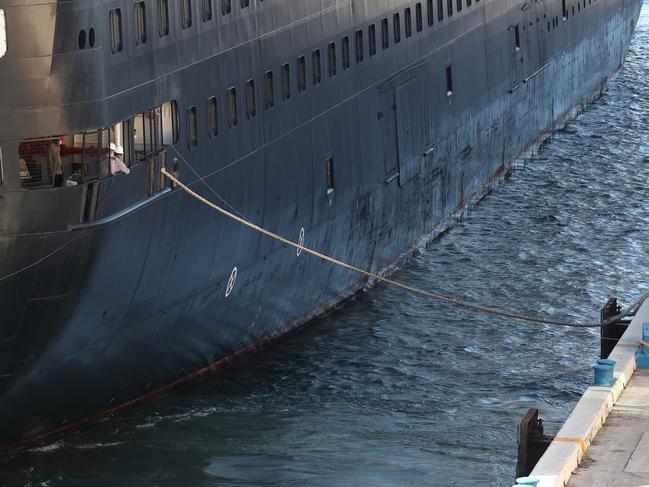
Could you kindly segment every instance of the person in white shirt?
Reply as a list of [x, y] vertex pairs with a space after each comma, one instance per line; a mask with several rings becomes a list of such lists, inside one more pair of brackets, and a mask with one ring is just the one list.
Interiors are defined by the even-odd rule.
[[[124, 150], [122, 146], [115, 146], [114, 157], [110, 157], [111, 167], [111, 174], [114, 175], [120, 172], [127, 174], [130, 174], [130, 169], [126, 165], [123, 160]], [[111, 153], [113, 144], [111, 142]]]

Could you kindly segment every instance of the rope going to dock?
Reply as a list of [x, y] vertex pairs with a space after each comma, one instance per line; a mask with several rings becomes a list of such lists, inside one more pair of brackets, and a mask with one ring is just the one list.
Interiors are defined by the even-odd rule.
[[521, 314], [465, 301], [425, 290], [387, 278], [327, 255], [281, 236], [262, 227], [215, 204], [191, 189], [163, 167], [161, 171], [163, 175], [188, 194], [200, 202], [227, 217], [254, 231], [327, 262], [352, 271], [373, 280], [446, 304], [479, 312], [522, 321], [540, 324], [577, 328], [598, 328], [627, 316], [634, 314], [649, 294], [645, 294], [642, 298], [618, 315], [602, 323], [581, 323], [569, 322]]

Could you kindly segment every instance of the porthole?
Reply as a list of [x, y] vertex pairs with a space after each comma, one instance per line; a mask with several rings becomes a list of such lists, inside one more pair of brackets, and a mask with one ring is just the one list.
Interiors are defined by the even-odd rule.
[[88, 32], [88, 43], [90, 48], [93, 48], [95, 44], [95, 32], [94, 28], [90, 28]]
[[78, 38], [78, 45], [80, 49], [84, 49], [86, 44], [86, 32], [83, 28], [79, 33]]

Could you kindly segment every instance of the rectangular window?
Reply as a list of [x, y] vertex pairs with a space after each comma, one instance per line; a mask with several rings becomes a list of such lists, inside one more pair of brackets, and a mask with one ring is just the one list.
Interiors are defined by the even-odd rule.
[[341, 42], [342, 55], [342, 59], [343, 69], [345, 70], [349, 69], [350, 65], [350, 45], [349, 36], [344, 36]]
[[447, 96], [451, 96], [453, 93], [453, 87], [452, 70], [452, 66], [450, 63], [446, 68], [446, 74], [447, 92]]
[[457, 11], [458, 13], [462, 10], [463, 4], [462, 0], [458, 0], [456, 1]]
[[193, 106], [187, 109], [187, 143], [189, 148], [197, 146], [197, 127], [196, 112], [196, 108], [197, 107]]
[[329, 157], [326, 162], [326, 189], [327, 195], [333, 194], [335, 185], [334, 172], [334, 161], [333, 157]]
[[562, 0], [562, 10], [563, 20], [566, 20], [567, 16], [566, 1], [567, 0]]
[[268, 109], [274, 107], [274, 89], [273, 72], [269, 70], [265, 73], [264, 80], [264, 90], [265, 108]]
[[361, 63], [364, 59], [363, 33], [363, 31], [359, 29], [356, 33], [355, 39], [356, 57], [356, 61], [357, 63]]
[[417, 32], [421, 32], [423, 29], [423, 23], [422, 4], [417, 2], [416, 7], [416, 26]]
[[213, 0], [203, 0], [201, 1], [202, 7], [202, 18], [203, 22], [206, 22], [211, 20], [213, 16], [212, 1]]
[[228, 125], [230, 129], [238, 125], [237, 101], [236, 88], [232, 87], [227, 92], [227, 97], [228, 119]]
[[113, 54], [122, 51], [122, 33], [121, 10], [118, 8], [110, 11], [110, 28], [111, 50]]
[[336, 45], [332, 41], [328, 46], [328, 68], [330, 77], [334, 77], [336, 75], [337, 71], [336, 47]]
[[472, 5], [472, 0], [466, 0], [466, 4], [468, 8], [469, 7]]
[[182, 29], [186, 29], [192, 26], [192, 17], [191, 0], [181, 0], [181, 19]]
[[243, 8], [247, 8], [249, 5], [249, 0], [241, 0], [240, 2], [242, 10]]
[[520, 50], [520, 36], [519, 25], [517, 24], [514, 29], [515, 35], [515, 48], [516, 52], [519, 52]]
[[401, 41], [401, 31], [400, 26], [401, 28], [400, 19], [400, 14], [396, 12], [393, 16], [393, 27], [394, 43], [397, 44]]
[[317, 49], [313, 51], [312, 58], [313, 82], [314, 86], [318, 85], [321, 81], [322, 77], [321, 72], [321, 56], [320, 51], [321, 50]]
[[412, 21], [411, 10], [410, 8], [406, 8], [404, 13], [405, 29], [405, 37], [408, 38], [412, 36]]
[[443, 0], [437, 0], [437, 7], [438, 13], [437, 11], [438, 17], [438, 21], [442, 21], [444, 17]]
[[159, 37], [166, 37], [169, 33], [169, 21], [168, 0], [158, 0], [158, 17]]
[[371, 24], [368, 28], [369, 55], [372, 56], [376, 55], [377, 50], [376, 31], [375, 24]]
[[297, 61], [297, 70], [298, 92], [300, 93], [306, 90], [306, 62], [304, 56], [300, 56]]
[[282, 65], [281, 73], [282, 71], [282, 100], [286, 100], [290, 99], [291, 95], [290, 71], [290, 67], [288, 63]]
[[389, 48], [389, 27], [388, 20], [389, 19], [386, 18], [382, 19], [381, 27], [382, 29], [382, 46], [383, 50], [385, 50]]
[[221, 2], [222, 14], [225, 15], [231, 13], [231, 0], [220, 0]]
[[427, 0], [427, 17], [428, 25], [431, 26], [434, 24], [434, 15], [433, 0]]
[[135, 37], [135, 41], [136, 45], [140, 45], [146, 43], [147, 38], [146, 29], [146, 24], [145, 5], [144, 1], [134, 3], [134, 15]]
[[176, 100], [163, 103], [161, 107], [162, 127], [162, 139], [163, 145], [173, 145], [178, 142], [179, 132], [179, 114]]
[[248, 119], [253, 119], [256, 115], [256, 104], [255, 87], [254, 80], [248, 80], [245, 85], [246, 109], [246, 114]]
[[447, 0], [447, 16], [450, 17], [453, 15], [453, 0]]
[[212, 97], [208, 99], [207, 107], [208, 125], [208, 134], [209, 138], [215, 138], [218, 134], [218, 106], [216, 97]]

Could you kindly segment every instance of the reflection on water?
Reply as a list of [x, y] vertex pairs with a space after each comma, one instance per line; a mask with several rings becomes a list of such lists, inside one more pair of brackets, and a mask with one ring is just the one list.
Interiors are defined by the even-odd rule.
[[[8, 485], [100, 485], [285, 486], [508, 485], [512, 482], [516, 451], [516, 425], [529, 407], [540, 407], [549, 431], [558, 427], [587, 385], [598, 350], [597, 332], [524, 324], [454, 309], [399, 290], [380, 287], [361, 296], [338, 311], [277, 342], [267, 350], [236, 363], [217, 376], [141, 406], [56, 442], [0, 461], [0, 479]], [[509, 181], [486, 198], [463, 222], [415, 258], [395, 277], [416, 286], [523, 312], [576, 320], [596, 319], [598, 310], [610, 296], [627, 297], [626, 304], [646, 289], [649, 247], [649, 206], [646, 199], [649, 162], [649, 64], [643, 48], [649, 44], [649, 9], [645, 9], [625, 68], [610, 83], [602, 100], [558, 134], [539, 156], [520, 165]]]

